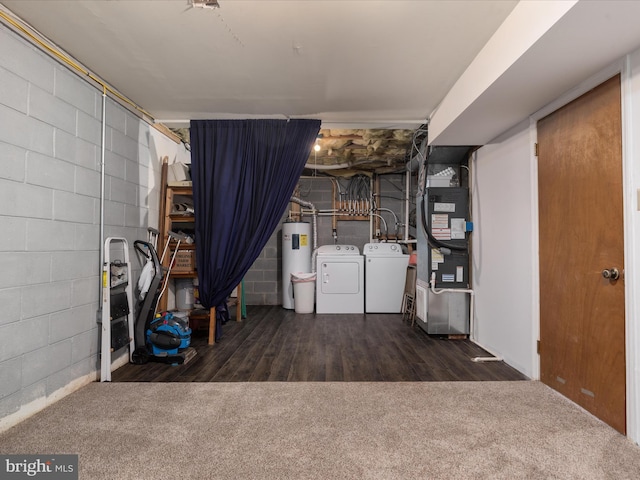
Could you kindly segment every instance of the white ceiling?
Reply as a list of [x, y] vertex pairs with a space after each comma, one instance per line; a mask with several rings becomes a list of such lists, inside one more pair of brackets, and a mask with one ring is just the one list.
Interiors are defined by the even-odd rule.
[[429, 140], [434, 145], [484, 145], [640, 45], [640, 1], [624, 0], [330, 0], [219, 0], [220, 8], [210, 10], [190, 7], [188, 0], [6, 0], [1, 3], [54, 42], [114, 88], [150, 113], [155, 120], [174, 127], [188, 126], [189, 119], [254, 118], [319, 118], [325, 128], [414, 128], [430, 119]]
[[9, 0], [1, 3], [157, 119], [172, 127], [193, 119], [236, 118], [321, 118], [324, 128], [414, 127], [423, 123], [518, 2], [514, 0], [334, 0], [219, 0], [220, 9], [191, 8], [186, 0], [115, 0], [107, 1]]

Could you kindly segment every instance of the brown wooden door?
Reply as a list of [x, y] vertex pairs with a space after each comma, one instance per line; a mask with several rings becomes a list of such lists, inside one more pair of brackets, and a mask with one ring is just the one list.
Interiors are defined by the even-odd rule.
[[[625, 397], [625, 307], [623, 269], [623, 215], [620, 77], [616, 76], [538, 122], [540, 298], [540, 354], [541, 380], [586, 409], [622, 433], [626, 432]], [[602, 270], [616, 267], [622, 277], [616, 281], [603, 278]]]

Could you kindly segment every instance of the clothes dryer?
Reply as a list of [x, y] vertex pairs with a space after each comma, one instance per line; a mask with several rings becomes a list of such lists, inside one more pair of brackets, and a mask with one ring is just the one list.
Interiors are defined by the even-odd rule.
[[403, 253], [401, 245], [394, 243], [367, 243], [363, 250], [365, 261], [365, 313], [401, 313], [409, 255]]
[[327, 313], [344, 314], [351, 313], [364, 313], [364, 259], [357, 247], [352, 245], [325, 245], [318, 248], [317, 255], [316, 314]]

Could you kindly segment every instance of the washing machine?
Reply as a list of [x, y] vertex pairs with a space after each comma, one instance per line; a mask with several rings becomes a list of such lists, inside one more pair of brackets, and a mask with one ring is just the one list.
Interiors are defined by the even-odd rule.
[[320, 314], [325, 313], [343, 314], [356, 313], [364, 313], [364, 259], [357, 247], [352, 245], [325, 245], [318, 247], [316, 262], [317, 266], [316, 293], [316, 313]]
[[401, 245], [394, 243], [367, 243], [363, 250], [365, 261], [365, 313], [401, 313], [409, 254], [404, 254]]

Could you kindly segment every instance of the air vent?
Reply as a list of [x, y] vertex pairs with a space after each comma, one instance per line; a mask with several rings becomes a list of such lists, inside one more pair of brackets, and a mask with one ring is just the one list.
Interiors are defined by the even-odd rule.
[[212, 9], [219, 8], [220, 6], [218, 2], [219, 1], [211, 0], [189, 0], [189, 4], [193, 7], [201, 8], [206, 9]]

